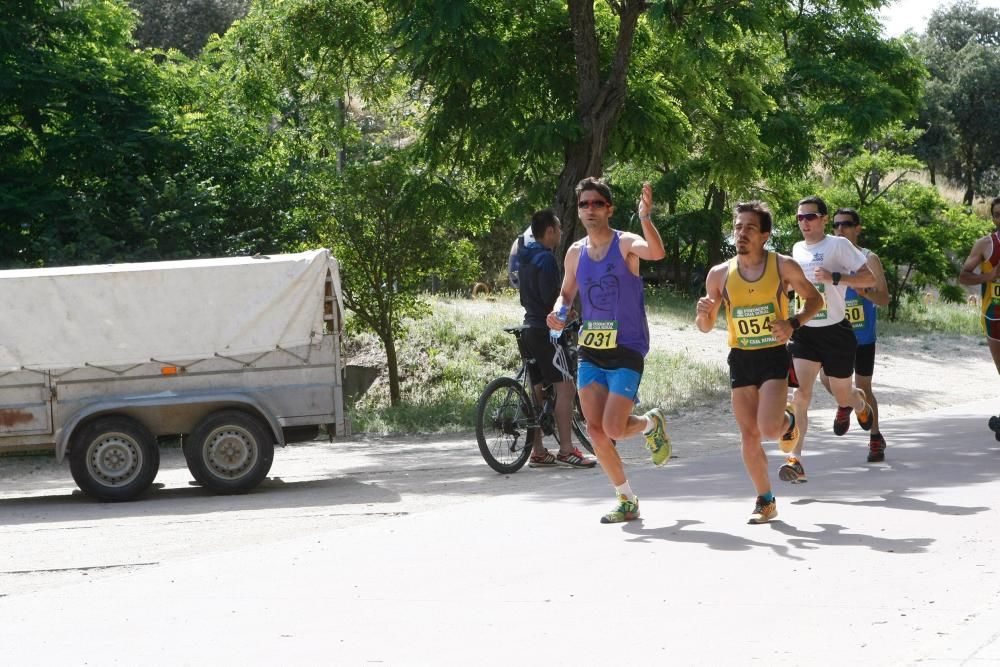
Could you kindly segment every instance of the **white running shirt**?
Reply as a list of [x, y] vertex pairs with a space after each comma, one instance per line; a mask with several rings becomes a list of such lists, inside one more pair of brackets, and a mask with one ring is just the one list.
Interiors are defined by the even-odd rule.
[[[837, 272], [847, 275], [857, 272], [866, 262], [866, 257], [846, 238], [827, 235], [819, 242], [811, 245], [802, 240], [794, 244], [791, 256], [802, 268], [806, 278], [817, 287], [824, 299], [824, 306], [814, 318], [807, 322], [803, 326], [822, 327], [837, 324], [846, 317], [845, 294], [847, 286], [842, 284], [834, 286], [830, 283], [821, 283], [814, 280], [814, 270], [821, 267], [831, 272]], [[801, 310], [803, 302], [800, 296], [796, 293], [795, 312]]]

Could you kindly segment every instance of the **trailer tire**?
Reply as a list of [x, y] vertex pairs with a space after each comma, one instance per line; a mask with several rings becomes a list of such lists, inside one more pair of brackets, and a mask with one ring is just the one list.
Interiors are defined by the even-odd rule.
[[234, 409], [224, 409], [213, 413], [204, 418], [184, 440], [183, 450], [188, 468], [195, 480], [208, 490], [220, 494], [234, 494], [245, 493], [253, 489], [267, 476], [273, 460], [274, 448], [274, 437], [268, 428], [257, 418], [243, 411]]
[[79, 488], [86, 494], [98, 500], [115, 502], [131, 500], [148, 489], [157, 474], [160, 462], [159, 451], [155, 438], [143, 424], [131, 418], [121, 415], [109, 415], [97, 418], [78, 429], [72, 436], [70, 454], [70, 466], [72, 475]]

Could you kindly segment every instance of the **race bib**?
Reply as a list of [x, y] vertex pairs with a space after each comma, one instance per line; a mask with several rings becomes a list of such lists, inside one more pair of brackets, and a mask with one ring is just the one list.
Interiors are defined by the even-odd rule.
[[771, 322], [775, 320], [776, 316], [774, 304], [766, 304], [757, 306], [741, 306], [732, 308], [732, 315], [733, 325], [736, 329], [738, 346], [742, 349], [751, 349], [764, 346], [772, 346], [778, 342], [772, 333]]
[[[828, 317], [825, 293], [825, 283], [820, 283], [815, 285], [823, 299], [823, 305], [819, 312], [811, 319], [815, 321], [824, 320]], [[803, 309], [805, 302], [796, 291], [795, 298], [795, 305], [794, 312], [799, 312]]]
[[993, 303], [1000, 303], [1000, 283], [992, 282], [994, 283], [989, 283], [987, 295]]
[[578, 340], [580, 346], [597, 350], [607, 350], [617, 348], [617, 336], [619, 323], [615, 320], [584, 320]]
[[845, 304], [845, 316], [854, 329], [863, 329], [865, 325], [865, 314], [863, 305], [859, 296], [854, 298], [846, 299]]

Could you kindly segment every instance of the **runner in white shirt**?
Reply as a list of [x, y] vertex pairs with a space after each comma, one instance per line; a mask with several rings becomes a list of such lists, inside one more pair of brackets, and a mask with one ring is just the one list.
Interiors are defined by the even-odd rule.
[[848, 239], [825, 234], [829, 210], [821, 198], [811, 195], [798, 203], [797, 220], [804, 239], [793, 246], [792, 257], [802, 268], [805, 275], [824, 297], [824, 307], [810, 320], [795, 330], [789, 342], [793, 362], [794, 378], [790, 384], [797, 384], [792, 401], [801, 438], [777, 473], [784, 482], [799, 483], [807, 481], [801, 461], [801, 455], [808, 426], [808, 412], [816, 379], [822, 369], [830, 380], [830, 388], [841, 409], [837, 412], [848, 416], [842, 423], [835, 422], [835, 433], [840, 435], [848, 429], [850, 409], [856, 410], [859, 424], [865, 430], [872, 428], [872, 413], [862, 391], [853, 386], [854, 362], [857, 342], [851, 325], [845, 317], [845, 293], [848, 286], [857, 289], [874, 286], [875, 278], [868, 267], [864, 256]]

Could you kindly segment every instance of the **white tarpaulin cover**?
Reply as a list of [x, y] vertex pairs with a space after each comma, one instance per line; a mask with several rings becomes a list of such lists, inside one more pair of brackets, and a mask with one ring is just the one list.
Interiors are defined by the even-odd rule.
[[111, 366], [157, 361], [182, 362], [221, 354], [226, 356], [257, 353], [306, 344], [322, 333], [326, 276], [332, 272], [337, 305], [341, 307], [338, 266], [326, 249], [293, 254], [266, 256], [0, 271], [0, 370], [59, 369], [86, 365]]

